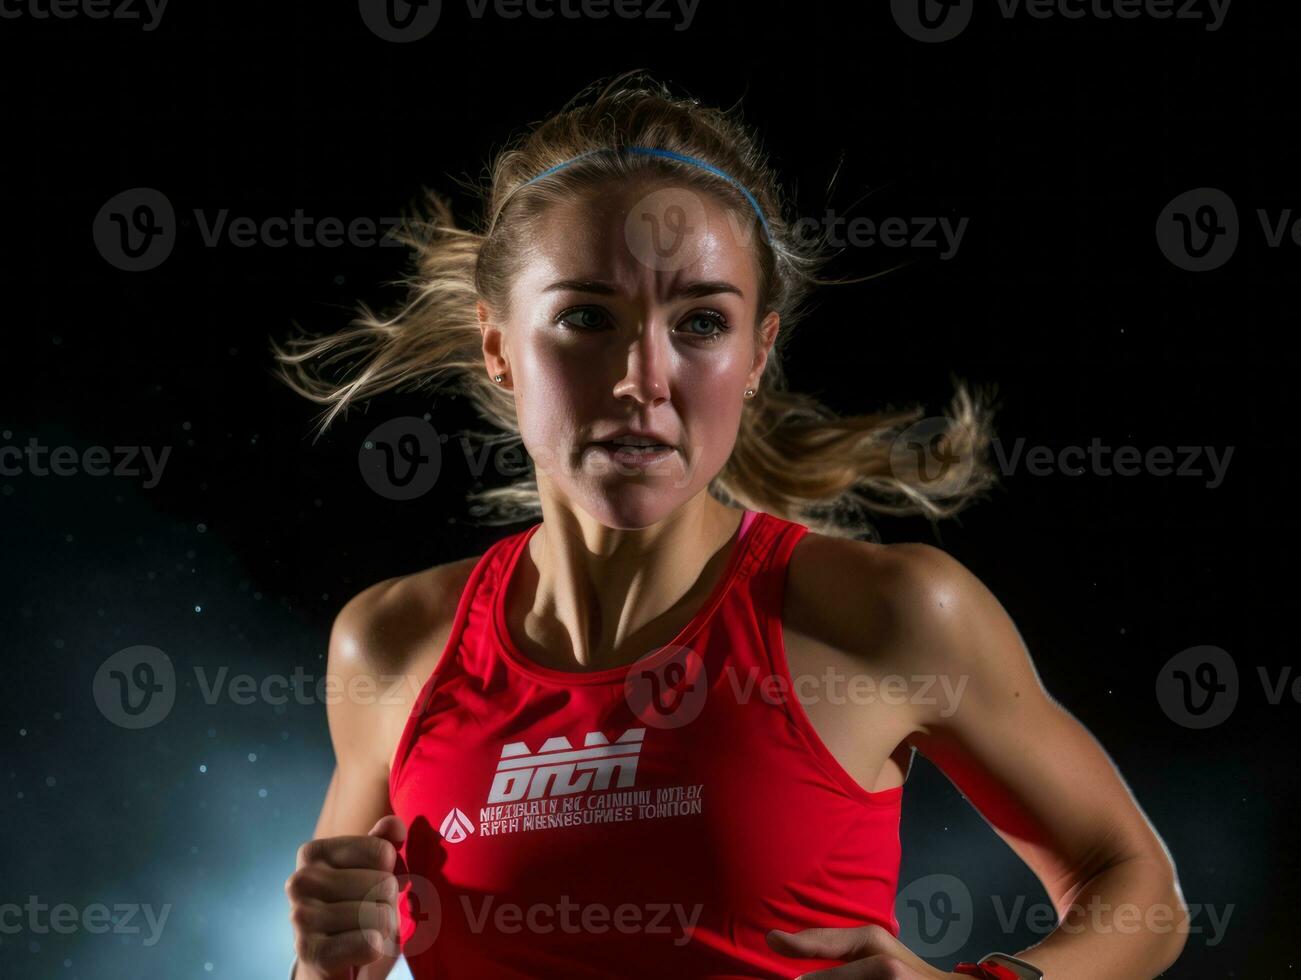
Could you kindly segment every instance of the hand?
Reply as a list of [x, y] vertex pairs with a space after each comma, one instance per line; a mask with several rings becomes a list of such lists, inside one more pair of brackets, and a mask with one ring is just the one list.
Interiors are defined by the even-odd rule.
[[399, 928], [397, 905], [399, 890], [397, 874], [406, 873], [397, 850], [406, 839], [405, 823], [393, 814], [381, 818], [366, 836], [341, 836], [311, 840], [299, 848], [296, 871], [286, 880], [285, 889], [290, 901], [298, 963], [295, 980], [353, 980], [357, 969], [382, 957], [386, 945], [396, 946]]
[[938, 970], [926, 963], [880, 925], [872, 924], [854, 928], [811, 928], [792, 933], [774, 929], [767, 933], [768, 945], [783, 955], [814, 958], [851, 960], [844, 965], [799, 975], [796, 980], [914, 980], [934, 980], [958, 975]]

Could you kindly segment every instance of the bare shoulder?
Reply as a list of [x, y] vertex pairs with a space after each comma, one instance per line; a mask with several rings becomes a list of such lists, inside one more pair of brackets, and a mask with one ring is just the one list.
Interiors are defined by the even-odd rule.
[[473, 556], [381, 581], [365, 589], [349, 600], [336, 616], [330, 642], [331, 669], [343, 670], [403, 670], [427, 653], [431, 643], [450, 630], [461, 594], [480, 556]]
[[[808, 533], [791, 556], [786, 613], [793, 628], [845, 653], [874, 671], [911, 677], [932, 677], [969, 687], [968, 700], [995, 699], [1005, 694], [1023, 705], [1049, 702], [1020, 632], [1002, 604], [973, 572], [943, 549], [917, 542], [881, 545]], [[930, 734], [971, 716], [923, 710], [917, 720], [918, 731]]]
[[957, 610], [962, 593], [971, 591], [979, 584], [974, 575], [946, 552], [929, 544], [914, 542], [883, 544], [834, 537], [810, 531], [801, 539], [790, 559], [785, 606], [787, 626], [846, 653], [877, 654], [898, 646], [912, 647], [925, 631], [938, 627]]
[[449, 635], [461, 591], [478, 557], [435, 566], [416, 573], [382, 580], [356, 594], [336, 615], [330, 635], [326, 676], [316, 685], [316, 696], [325, 704], [336, 765], [316, 825], [315, 838], [364, 833], [390, 809], [389, 782], [391, 763], [411, 709]]
[[327, 705], [332, 741], [340, 764], [385, 774], [411, 708], [449, 639], [460, 597], [479, 555], [377, 582], [351, 598], [337, 614], [330, 635], [327, 674], [331, 685]]

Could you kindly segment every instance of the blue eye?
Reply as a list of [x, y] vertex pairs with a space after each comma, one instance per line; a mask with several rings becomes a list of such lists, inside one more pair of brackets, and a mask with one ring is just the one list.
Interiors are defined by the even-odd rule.
[[[712, 310], [703, 310], [692, 313], [679, 324], [680, 328], [685, 327], [685, 332], [690, 336], [714, 343], [731, 329], [722, 314]], [[594, 306], [571, 307], [557, 317], [555, 322], [575, 331], [588, 332], [600, 330], [610, 324], [608, 313], [604, 309]]]
[[[724, 317], [715, 311], [697, 311], [686, 318], [683, 323], [689, 325], [688, 333], [693, 336], [710, 341], [716, 341], [730, 329]], [[708, 329], [716, 332], [710, 333], [700, 332], [695, 328], [702, 324]]]
[[593, 330], [600, 329], [606, 321], [606, 312], [598, 307], [587, 306], [573, 308], [562, 313], [556, 321], [577, 330]]

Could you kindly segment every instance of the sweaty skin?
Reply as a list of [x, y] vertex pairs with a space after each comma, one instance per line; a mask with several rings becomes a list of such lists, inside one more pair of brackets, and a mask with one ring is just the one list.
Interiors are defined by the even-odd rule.
[[[698, 197], [685, 241], [689, 261], [649, 263], [626, 222], [659, 186], [635, 184], [552, 207], [511, 291], [509, 310], [479, 309], [486, 373], [503, 375], [514, 396], [523, 439], [537, 465], [544, 524], [523, 554], [505, 602], [508, 628], [521, 653], [550, 667], [582, 672], [624, 664], [672, 638], [691, 619], [722, 573], [741, 514], [714, 501], [705, 490], [733, 449], [747, 387], [756, 387], [779, 326], [776, 315], [758, 316], [756, 267], [736, 219], [707, 197]], [[783, 636], [798, 695], [817, 732], [839, 763], [866, 790], [899, 786], [914, 748], [938, 765], [1035, 873], [1060, 911], [1097, 893], [1114, 905], [1167, 906], [1178, 923], [1184, 909], [1170, 857], [1098, 742], [1044, 691], [1016, 627], [998, 601], [967, 568], [926, 544], [877, 545], [808, 533], [791, 556], [783, 612]], [[337, 700], [327, 708], [337, 761], [314, 836], [366, 835], [389, 810], [388, 778], [394, 752], [415, 698], [447, 643], [459, 596], [478, 555], [374, 584], [340, 611], [330, 636], [328, 669], [348, 691], [355, 678], [368, 678], [391, 697]], [[1151, 978], [1176, 958], [1185, 938], [1173, 927], [1166, 932], [1112, 930], [1106, 937], [1055, 932], [1024, 956], [1054, 978]], [[768, 940], [782, 952], [894, 960], [900, 977], [944, 977], [880, 928], [813, 931]], [[669, 459], [649, 472], [617, 471], [589, 443], [623, 424], [656, 430], [676, 447]], [[359, 980], [385, 977], [395, 960], [384, 956], [358, 971]], [[709, 341], [721, 317], [729, 330]]]

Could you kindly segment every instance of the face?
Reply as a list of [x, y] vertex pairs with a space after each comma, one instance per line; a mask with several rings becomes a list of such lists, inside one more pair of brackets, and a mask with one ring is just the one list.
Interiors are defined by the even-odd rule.
[[[756, 387], [779, 324], [774, 312], [758, 323], [758, 276], [748, 227], [707, 195], [671, 185], [629, 182], [549, 208], [538, 220], [530, 248], [511, 287], [508, 319], [501, 323], [482, 304], [479, 310], [488, 372], [504, 374], [513, 394], [523, 442], [535, 462], [541, 492], [562, 495], [607, 527], [633, 529], [657, 523], [707, 487], [733, 452], [747, 387]], [[653, 442], [645, 448], [623, 444]]]

